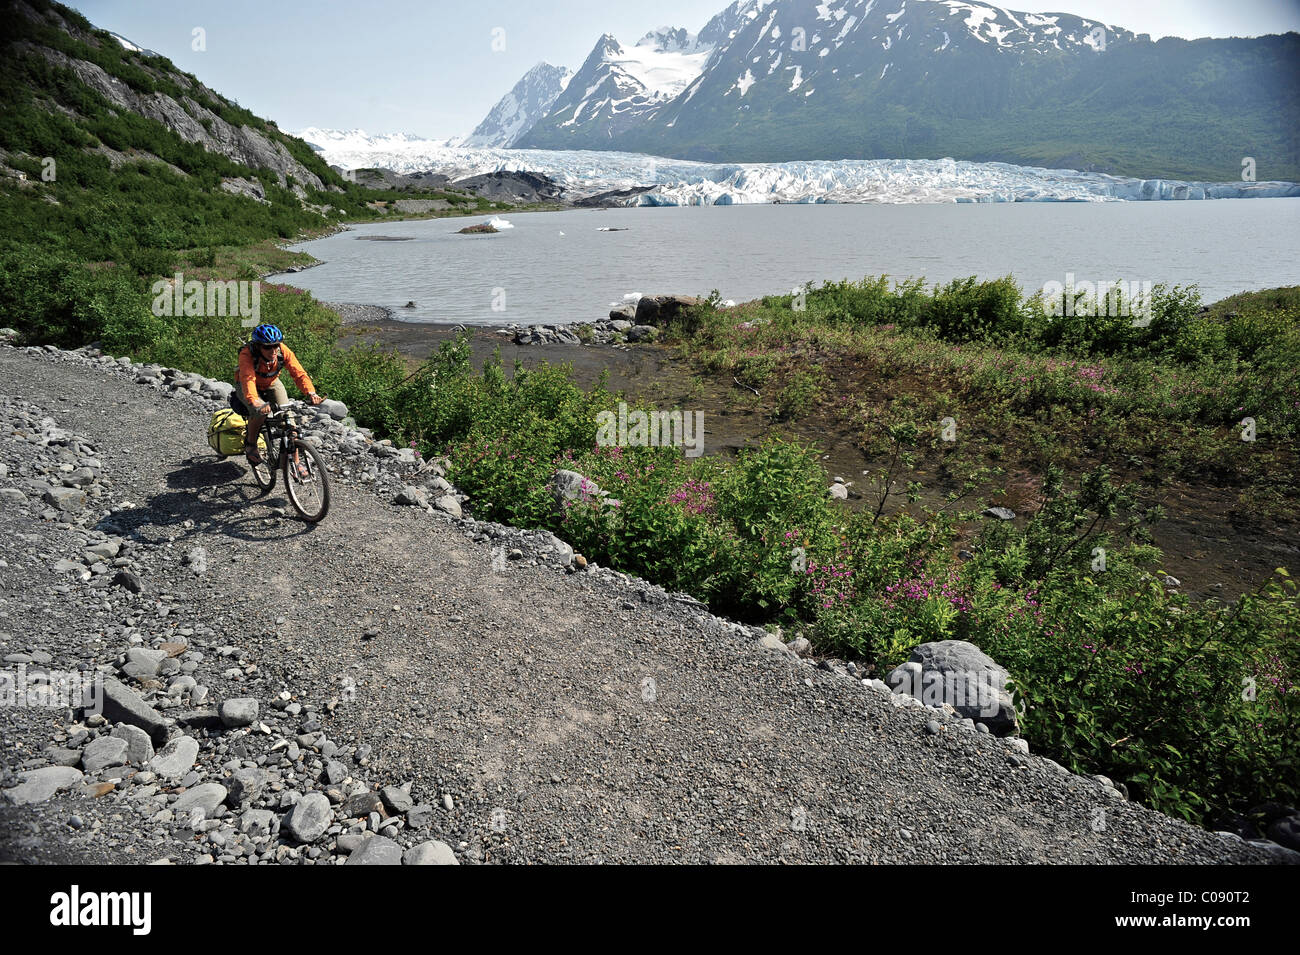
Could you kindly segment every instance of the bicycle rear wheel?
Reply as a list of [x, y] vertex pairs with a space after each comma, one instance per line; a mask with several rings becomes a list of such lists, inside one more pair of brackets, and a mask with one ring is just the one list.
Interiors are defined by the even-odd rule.
[[[316, 450], [299, 438], [291, 441], [281, 459], [287, 494], [292, 505], [301, 517], [309, 523], [317, 523], [325, 517], [330, 503], [330, 491], [328, 475], [323, 460]], [[294, 461], [295, 456], [304, 473], [300, 475]]]
[[277, 479], [277, 472], [280, 466], [279, 455], [279, 442], [267, 439], [265, 426], [258, 436], [258, 449], [262, 458], [262, 463], [257, 465], [249, 464], [255, 480], [263, 494], [269, 493], [274, 487]]

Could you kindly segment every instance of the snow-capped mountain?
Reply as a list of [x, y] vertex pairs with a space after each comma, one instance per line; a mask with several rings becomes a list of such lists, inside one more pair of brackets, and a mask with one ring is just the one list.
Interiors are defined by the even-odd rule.
[[[1116, 25], [1066, 13], [1024, 13], [973, 0], [736, 0], [692, 36], [683, 28], [661, 28], [627, 49], [612, 35], [603, 36], [548, 113], [514, 141], [523, 148], [620, 150], [716, 161], [782, 161], [797, 159], [954, 157], [1165, 175], [1175, 171], [1228, 179], [1241, 161], [1225, 144], [1250, 141], [1252, 150], [1268, 152], [1272, 167], [1294, 177], [1298, 165], [1288, 145], [1291, 130], [1300, 124], [1293, 65], [1300, 60], [1300, 34], [1249, 39], [1152, 40]], [[1196, 134], [1201, 125], [1217, 129], [1211, 138]]]
[[[646, 50], [653, 57], [631, 57], [611, 34], [602, 37], [563, 98], [518, 141], [523, 146], [616, 148], [621, 137], [640, 150], [726, 129], [744, 130], [738, 141], [772, 136], [774, 131], [753, 129], [765, 119], [838, 119], [841, 126], [857, 99], [884, 94], [889, 106], [915, 99], [918, 88], [952, 108], [987, 112], [988, 76], [1000, 81], [1025, 59], [1091, 56], [1137, 39], [1130, 31], [1067, 14], [1021, 14], [978, 2], [941, 0], [739, 0], [708, 22], [698, 38], [666, 28], [647, 35], [634, 50]], [[668, 55], [682, 60], [679, 69], [665, 68], [675, 82], [647, 83], [645, 75]]]
[[466, 145], [478, 147], [508, 147], [547, 114], [558, 96], [564, 91], [573, 75], [569, 69], [542, 62], [530, 69], [511, 90], [499, 101], [465, 141]]
[[699, 33], [699, 42], [711, 46], [725, 46], [736, 34], [741, 27], [758, 16], [769, 5], [775, 0], [736, 0], [732, 4], [712, 18]]
[[400, 135], [368, 137], [359, 130], [342, 133], [308, 128], [295, 134], [315, 144], [327, 144], [320, 150], [328, 163], [345, 168], [382, 167], [401, 173], [428, 171], [444, 174], [455, 180], [497, 171], [527, 171], [545, 174], [561, 184], [570, 200], [631, 187], [652, 187], [626, 200], [628, 205], [702, 205], [784, 202], [866, 202], [893, 203], [1160, 200], [1300, 196], [1300, 186], [1293, 183], [1263, 182], [1196, 183], [1133, 179], [1067, 170], [942, 160], [805, 161], [771, 164], [714, 164], [610, 151], [567, 151], [462, 147]]
[[564, 137], [609, 138], [638, 127], [679, 94], [700, 74], [713, 48], [700, 45], [695, 36], [680, 28], [665, 27], [648, 33], [631, 48], [624, 48], [612, 34], [602, 36], [564, 91], [553, 103], [549, 113], [540, 121], [564, 131]]

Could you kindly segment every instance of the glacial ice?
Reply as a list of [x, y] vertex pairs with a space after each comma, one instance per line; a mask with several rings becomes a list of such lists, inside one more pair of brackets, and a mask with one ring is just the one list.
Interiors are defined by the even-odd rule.
[[656, 206], [803, 203], [1078, 202], [1177, 200], [1265, 197], [1300, 197], [1300, 184], [1287, 182], [1189, 182], [1161, 179], [1136, 179], [1082, 171], [951, 160], [826, 160], [777, 163], [712, 164], [623, 152], [528, 150], [465, 147], [407, 136], [369, 137], [360, 129], [344, 133], [310, 128], [296, 134], [319, 146], [326, 161], [342, 168], [385, 167], [400, 173], [431, 171], [457, 179], [497, 171], [532, 171], [552, 177], [574, 198], [635, 187], [653, 186], [650, 190], [624, 200], [622, 204]]

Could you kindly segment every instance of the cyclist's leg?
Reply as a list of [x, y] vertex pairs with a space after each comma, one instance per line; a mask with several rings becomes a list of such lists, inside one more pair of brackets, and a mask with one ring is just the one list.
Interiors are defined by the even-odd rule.
[[[260, 393], [263, 400], [268, 402], [277, 410], [286, 407], [290, 400], [282, 380], [276, 379], [268, 390]], [[292, 453], [292, 464], [295, 472], [301, 477], [306, 478], [307, 474], [306, 470], [299, 460], [299, 456], [295, 448]]]
[[280, 410], [289, 404], [289, 398], [285, 386], [281, 380], [276, 379], [268, 389], [258, 393], [262, 400], [269, 402], [275, 410]]
[[[245, 455], [247, 460], [255, 464], [261, 463], [261, 456], [257, 449], [259, 436], [266, 416], [256, 414], [243, 400], [236, 389], [232, 394], [230, 403], [233, 408], [247, 419], [245, 438]], [[268, 401], [268, 391], [258, 391], [258, 397], [263, 401]]]

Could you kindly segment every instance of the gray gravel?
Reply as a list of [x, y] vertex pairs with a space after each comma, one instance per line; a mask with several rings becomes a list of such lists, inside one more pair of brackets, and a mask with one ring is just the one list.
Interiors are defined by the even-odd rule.
[[[906, 703], [836, 667], [816, 668], [783, 646], [768, 650], [753, 630], [711, 617], [693, 602], [593, 565], [577, 572], [543, 536], [452, 517], [438, 508], [394, 504], [397, 492], [440, 475], [337, 424], [321, 438], [335, 472], [331, 515], [314, 528], [295, 520], [281, 489], [260, 497], [241, 460], [220, 460], [206, 448], [205, 429], [218, 395], [104, 359], [0, 347], [0, 486], [24, 494], [0, 496], [0, 655], [42, 653], [49, 666], [113, 675], [155, 715], [156, 727], [127, 700], [104, 722], [58, 706], [0, 709], [0, 789], [11, 790], [28, 770], [48, 775], [22, 785], [32, 805], [0, 804], [0, 858], [37, 862], [344, 863], [346, 859], [474, 864], [487, 862], [1258, 863], [1296, 860], [1293, 852], [1205, 831], [1129, 803], [1111, 788], [965, 725], [955, 714]], [[86, 500], [47, 503], [39, 486], [72, 473], [35, 474], [32, 454], [55, 453], [13, 432], [21, 414], [40, 414], [79, 438], [95, 480], [75, 487]], [[143, 738], [124, 734], [127, 762], [86, 772], [55, 767], [122, 725], [144, 725], [161, 752], [149, 763]], [[165, 653], [135, 656], [136, 674], [122, 670], [131, 647]], [[97, 743], [92, 754], [115, 762], [119, 746]], [[115, 580], [133, 576], [140, 593]]]
[[368, 325], [390, 320], [394, 318], [392, 310], [383, 306], [364, 304], [322, 302], [321, 304], [329, 308], [337, 314], [344, 325]]

